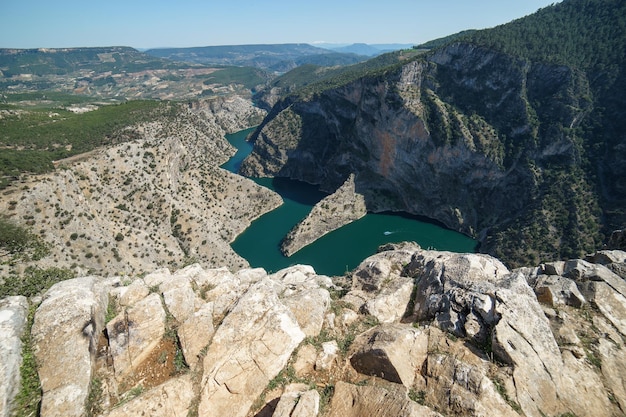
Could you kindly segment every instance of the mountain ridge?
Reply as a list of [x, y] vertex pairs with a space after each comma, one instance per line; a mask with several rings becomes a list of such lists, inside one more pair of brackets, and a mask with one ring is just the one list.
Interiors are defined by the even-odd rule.
[[[352, 173], [356, 174], [357, 191], [365, 195], [369, 210], [399, 210], [434, 218], [455, 229], [477, 237], [482, 241], [481, 249], [515, 265], [542, 259], [577, 256], [601, 244], [603, 235], [624, 227], [626, 219], [623, 208], [626, 192], [618, 183], [623, 176], [622, 140], [624, 99], [617, 94], [625, 78], [619, 60], [598, 74], [556, 63], [533, 61], [465, 41], [461, 38], [428, 53], [363, 75], [306, 87], [278, 101], [255, 133], [255, 151], [241, 166], [246, 175], [287, 176], [320, 185], [331, 193]], [[573, 26], [585, 18], [575, 13], [581, 0], [567, 0], [543, 12], [566, 16]], [[284, 120], [294, 120], [301, 129], [290, 131]], [[516, 25], [536, 22], [532, 16], [518, 20]], [[603, 11], [603, 2], [583, 1]], [[603, 20], [604, 28], [614, 22]], [[281, 138], [273, 130], [281, 128]]]

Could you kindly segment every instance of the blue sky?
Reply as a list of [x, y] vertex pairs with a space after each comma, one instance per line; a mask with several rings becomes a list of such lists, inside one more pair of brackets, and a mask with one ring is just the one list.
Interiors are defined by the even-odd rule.
[[138, 48], [277, 43], [311, 43], [318, 42], [341, 43], [398, 43], [417, 44], [466, 29], [492, 27], [526, 15], [555, 2], [551, 0], [307, 0], [166, 0], [108, 0], [103, 1], [75, 0], [0, 0], [0, 48], [74, 47], [123, 45]]

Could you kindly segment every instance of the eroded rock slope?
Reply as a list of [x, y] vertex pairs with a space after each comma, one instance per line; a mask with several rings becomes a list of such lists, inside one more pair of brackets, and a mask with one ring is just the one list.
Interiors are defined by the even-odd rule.
[[50, 255], [36, 263], [40, 267], [58, 267], [105, 273], [135, 273], [161, 266], [178, 267], [195, 260], [211, 265], [238, 269], [248, 264], [232, 250], [229, 243], [257, 217], [283, 203], [278, 195], [244, 178], [219, 168], [235, 151], [225, 139], [224, 135], [247, 127], [263, 113], [246, 100], [236, 97], [193, 103], [187, 106], [173, 104], [170, 115], [146, 124], [128, 127], [123, 134], [134, 139], [125, 143], [97, 150], [87, 155], [58, 162], [59, 168], [52, 174], [34, 177], [5, 191], [0, 199], [0, 211], [10, 216], [11, 220], [35, 230], [50, 247]]

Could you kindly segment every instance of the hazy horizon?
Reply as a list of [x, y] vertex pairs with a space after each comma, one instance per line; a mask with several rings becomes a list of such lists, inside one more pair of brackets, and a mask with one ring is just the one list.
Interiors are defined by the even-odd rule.
[[128, 46], [138, 49], [271, 44], [305, 43], [313, 45], [324, 43], [350, 45], [355, 43], [378, 44], [418, 44], [468, 29], [479, 29], [496, 26], [527, 15], [555, 2], [547, 0], [531, 0], [520, 2], [513, 0], [482, 0], [475, 2], [456, 0], [433, 2], [409, 0], [389, 0], [382, 5], [371, 0], [300, 2], [277, 0], [269, 4], [244, 0], [234, 0], [227, 2], [184, 0], [174, 3], [157, 0], [149, 2], [142, 0], [132, 2], [113, 0], [105, 4], [70, 0], [56, 3], [40, 0], [24, 0], [0, 3], [0, 47], [21, 49], [114, 46]]

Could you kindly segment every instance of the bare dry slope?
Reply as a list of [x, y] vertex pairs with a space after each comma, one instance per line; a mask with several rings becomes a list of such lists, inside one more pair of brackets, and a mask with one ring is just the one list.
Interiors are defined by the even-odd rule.
[[243, 129], [261, 110], [256, 109], [246, 100], [235, 98], [201, 103], [178, 108], [175, 116], [128, 128], [137, 140], [99, 150], [85, 160], [60, 168], [52, 174], [34, 177], [5, 191], [0, 198], [0, 213], [8, 213], [16, 222], [30, 226], [51, 246], [51, 254], [39, 262], [39, 266], [82, 268], [101, 274], [131, 274], [163, 266], [180, 266], [193, 260], [199, 261], [206, 265], [227, 266], [236, 270], [248, 264], [232, 250], [229, 243], [257, 217], [282, 203], [279, 196], [249, 180], [219, 168], [235, 151], [224, 138], [225, 133]]

